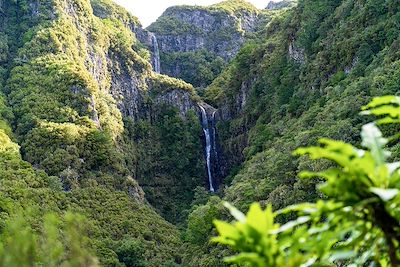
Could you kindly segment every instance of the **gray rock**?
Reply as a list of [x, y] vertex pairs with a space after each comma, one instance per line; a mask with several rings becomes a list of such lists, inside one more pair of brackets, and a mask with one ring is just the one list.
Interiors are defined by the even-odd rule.
[[[108, 64], [111, 71], [111, 84], [110, 91], [113, 97], [117, 103], [118, 108], [124, 116], [128, 116], [137, 119], [142, 116], [141, 112], [145, 109], [143, 106], [144, 93], [147, 87], [145, 80], [145, 76], [141, 73], [137, 72], [133, 72], [123, 68], [123, 65], [121, 65], [117, 57], [109, 58]], [[120, 68], [114, 68], [117, 64]]]
[[161, 54], [166, 58], [174, 58], [175, 62], [165, 62], [161, 61], [161, 72], [178, 78], [182, 78], [181, 69], [188, 67], [176, 55], [177, 53], [194, 52], [204, 50], [209, 52], [215, 57], [219, 57], [228, 62], [235, 57], [246, 40], [247, 34], [255, 31], [260, 19], [259, 13], [255, 11], [245, 11], [232, 13], [220, 8], [193, 6], [182, 6], [168, 8], [159, 19], [147, 29], [154, 32], [157, 38]]
[[[204, 49], [213, 52], [227, 61], [231, 60], [237, 53], [244, 42], [246, 32], [251, 32], [255, 29], [258, 16], [258, 14], [250, 12], [237, 15], [218, 10], [206, 9], [202, 7], [181, 7], [179, 8], [170, 8], [163, 14], [159, 20], [149, 27], [149, 30], [153, 31], [156, 35], [160, 46], [160, 50], [164, 53], [179, 52], [189, 52]], [[174, 29], [170, 32], [165, 32], [158, 30], [164, 26], [159, 24], [166, 23], [162, 18], [175, 21], [180, 24], [176, 25], [184, 29]]]
[[344, 70], [345, 74], [349, 74], [355, 67], [358, 63], [359, 59], [358, 57], [354, 57], [351, 64], [350, 65], [345, 67]]
[[146, 203], [145, 194], [141, 187], [139, 185], [137, 181], [130, 176], [128, 176], [125, 181], [123, 185], [125, 190], [129, 195], [131, 198], [139, 202], [140, 203]]
[[[98, 85], [107, 84], [107, 79], [110, 79], [110, 85], [100, 89], [109, 91], [112, 97], [123, 116], [130, 117], [135, 120], [142, 119], [147, 119], [152, 117], [152, 105], [167, 104], [176, 107], [180, 110], [180, 114], [184, 117], [190, 109], [195, 109], [196, 103], [192, 99], [191, 92], [177, 88], [163, 93], [155, 94], [153, 101], [149, 104], [147, 100], [152, 89], [148, 79], [150, 73], [148, 69], [131, 69], [124, 64], [125, 59], [121, 57], [119, 53], [112, 50], [103, 55], [93, 51], [88, 51], [87, 66]], [[151, 63], [154, 71], [158, 72], [160, 69], [159, 64], [160, 60], [159, 58], [158, 41], [153, 33], [147, 30], [142, 28], [140, 24], [136, 23], [134, 16], [123, 21], [124, 25], [134, 34], [138, 41], [147, 47], [151, 54]], [[93, 8], [94, 15], [100, 18], [105, 19], [116, 15], [100, 5]]]
[[136, 38], [143, 44], [146, 45], [149, 50], [151, 54], [151, 62], [153, 69], [156, 73], [160, 73], [161, 71], [160, 52], [158, 40], [155, 34], [142, 28], [143, 27], [137, 27], [137, 26], [130, 29], [135, 33]]
[[299, 47], [295, 44], [295, 41], [291, 41], [289, 44], [288, 53], [289, 57], [293, 60], [300, 64], [304, 64], [306, 59], [305, 53], [304, 49], [303, 49]]
[[191, 110], [198, 111], [198, 106], [197, 102], [193, 100], [191, 92], [177, 89], [159, 95], [154, 99], [155, 104], [166, 104], [172, 106], [173, 106], [179, 109], [179, 112], [182, 117], [186, 117], [187, 113]]
[[232, 102], [226, 100], [222, 103], [221, 104], [217, 114], [221, 121], [229, 121], [238, 116], [243, 112], [244, 107], [245, 107], [249, 92], [255, 81], [255, 79], [252, 80], [247, 80], [242, 83], [240, 91], [236, 94], [235, 100], [236, 101]]

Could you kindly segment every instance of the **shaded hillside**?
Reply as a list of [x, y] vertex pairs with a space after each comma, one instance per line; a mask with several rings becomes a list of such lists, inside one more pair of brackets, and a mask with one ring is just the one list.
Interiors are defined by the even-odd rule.
[[[224, 198], [245, 211], [251, 202], [271, 203], [277, 209], [294, 203], [313, 200], [320, 197], [314, 185], [319, 181], [296, 179], [300, 170], [318, 171], [329, 165], [323, 161], [314, 162], [306, 158], [299, 159], [290, 155], [296, 147], [314, 144], [319, 137], [329, 137], [357, 144], [360, 138], [359, 131], [364, 119], [358, 114], [361, 106], [367, 103], [373, 96], [399, 93], [399, 29], [397, 23], [400, 15], [399, 2], [374, 0], [312, 1], [304, 0], [299, 2], [297, 7], [272, 20], [265, 29], [264, 36], [244, 46], [229, 66], [206, 90], [206, 100], [219, 109], [218, 113], [220, 122], [217, 127], [225, 158], [223, 166], [226, 172]], [[203, 221], [205, 214], [211, 214], [210, 202], [194, 210], [190, 218], [188, 233], [193, 233], [198, 222]], [[198, 250], [198, 255], [190, 259], [193, 265], [206, 266], [210, 259], [208, 252], [211, 248], [207, 245], [190, 241]], [[212, 248], [213, 254], [218, 258], [224, 253], [222, 249]], [[398, 145], [393, 154], [398, 157]], [[202, 257], [201, 250], [205, 253]]]
[[[226, 151], [229, 155], [243, 155], [236, 158], [230, 158], [230, 167], [245, 161], [243, 170], [234, 180], [233, 187], [228, 190], [230, 197], [241, 200], [239, 192], [245, 193], [245, 187], [252, 188], [251, 193], [257, 200], [267, 200], [277, 194], [277, 190], [294, 190], [296, 173], [306, 164], [290, 157], [290, 152], [297, 147], [312, 144], [320, 135], [355, 142], [359, 141], [358, 130], [362, 120], [358, 114], [360, 107], [375, 95], [394, 94], [399, 90], [395, 84], [398, 55], [397, 48], [399, 30], [395, 23], [399, 15], [399, 8], [394, 1], [338, 1], [334, 2], [322, 1], [300, 1], [298, 7], [284, 16], [271, 22], [266, 31], [268, 37], [249, 44], [243, 48], [230, 67], [207, 89], [207, 96], [210, 101], [219, 107], [222, 120], [219, 128]], [[246, 182], [257, 181], [257, 177], [266, 184], [257, 191]], [[275, 205], [285, 205], [286, 199], [274, 199]], [[240, 184], [244, 187], [238, 191], [229, 192]], [[255, 168], [263, 161], [262, 167]], [[306, 195], [310, 192], [305, 188]]]

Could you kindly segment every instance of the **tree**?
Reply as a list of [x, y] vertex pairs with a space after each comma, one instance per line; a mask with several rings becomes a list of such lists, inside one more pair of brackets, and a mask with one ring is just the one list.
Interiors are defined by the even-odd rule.
[[124, 263], [126, 267], [141, 267], [146, 266], [145, 263], [143, 254], [144, 250], [139, 241], [132, 239], [125, 239], [118, 242], [118, 246], [116, 250], [116, 252], [120, 261], [120, 262]]

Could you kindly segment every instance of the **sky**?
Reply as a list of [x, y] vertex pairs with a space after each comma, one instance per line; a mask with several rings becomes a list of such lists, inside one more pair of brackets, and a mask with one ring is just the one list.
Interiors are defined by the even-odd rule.
[[[144, 27], [148, 26], [158, 18], [168, 7], [176, 5], [198, 5], [202, 6], [209, 5], [223, 1], [221, 0], [113, 0], [117, 3], [124, 7], [131, 12], [134, 16], [138, 17]], [[270, 0], [246, 0], [259, 8], [265, 8]]]

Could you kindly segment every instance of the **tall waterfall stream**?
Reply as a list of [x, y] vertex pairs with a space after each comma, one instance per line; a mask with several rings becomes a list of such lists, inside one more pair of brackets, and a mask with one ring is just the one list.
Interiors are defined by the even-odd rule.
[[152, 52], [152, 64], [154, 72], [158, 73], [162, 72], [161, 71], [160, 54], [158, 42], [156, 37], [155, 34], [151, 33]]
[[209, 119], [206, 110], [203, 106], [199, 105], [202, 114], [202, 126], [205, 137], [205, 152], [207, 169], [209, 184], [209, 189], [211, 192], [215, 192], [215, 183], [213, 173], [213, 160], [212, 153], [214, 153], [214, 160], [217, 161], [218, 157], [216, 143], [216, 133], [215, 116], [216, 110]]

